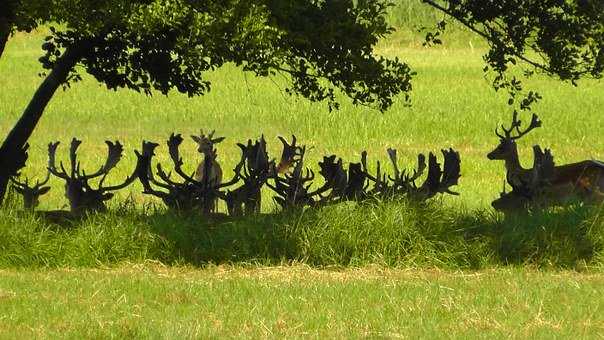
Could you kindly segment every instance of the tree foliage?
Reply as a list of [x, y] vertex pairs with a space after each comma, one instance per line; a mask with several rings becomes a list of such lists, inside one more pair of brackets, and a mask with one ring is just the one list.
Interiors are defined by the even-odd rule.
[[[260, 76], [270, 76], [280, 73], [288, 74], [291, 80], [288, 93], [301, 95], [313, 101], [327, 100], [330, 108], [337, 108], [336, 89], [342, 90], [356, 104], [369, 105], [383, 111], [391, 105], [394, 95], [410, 92], [412, 72], [408, 66], [400, 60], [374, 56], [373, 49], [378, 39], [393, 31], [384, 18], [389, 4], [385, 1], [354, 1], [341, 0], [317, 2], [303, 0], [291, 1], [266, 0], [262, 1], [224, 1], [212, 2], [174, 0], [170, 1], [108, 1], [107, 7], [94, 5], [94, 16], [82, 22], [80, 17], [66, 19], [66, 30], [54, 30], [43, 47], [47, 54], [41, 59], [45, 68], [52, 69], [64, 49], [73, 48], [81, 51], [80, 66], [110, 89], [128, 88], [150, 94], [152, 89], [165, 94], [172, 89], [191, 95], [202, 95], [211, 89], [205, 74], [228, 63], [233, 63]], [[91, 8], [74, 8], [70, 11], [85, 13]], [[120, 16], [114, 18], [115, 6], [120, 6]], [[79, 79], [75, 69], [69, 79]]]
[[[484, 57], [487, 65], [485, 71], [495, 71], [494, 83], [495, 89], [504, 88], [510, 90], [510, 104], [514, 104], [515, 94], [522, 89], [520, 80], [506, 74], [510, 67], [520, 63], [526, 65], [525, 72], [528, 76], [537, 71], [575, 84], [579, 79], [589, 77], [600, 78], [604, 70], [604, 2], [596, 0], [421, 0], [425, 3], [445, 13], [485, 39], [489, 45], [489, 50]], [[539, 97], [530, 91], [519, 103], [521, 108], [526, 108]]]

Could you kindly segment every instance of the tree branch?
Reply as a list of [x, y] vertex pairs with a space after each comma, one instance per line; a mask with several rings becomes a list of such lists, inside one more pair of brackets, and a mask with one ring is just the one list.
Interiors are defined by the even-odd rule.
[[[422, 0], [423, 2], [444, 13], [453, 18], [475, 33], [487, 40], [488, 42], [493, 43], [491, 39], [492, 37], [486, 33], [476, 28], [476, 27], [466, 20], [457, 16], [451, 11], [445, 8], [432, 0]], [[537, 62], [531, 60], [520, 54], [513, 51], [511, 54], [523, 61], [531, 65], [536, 68], [544, 71], [551, 74], [555, 73], [545, 66]]]

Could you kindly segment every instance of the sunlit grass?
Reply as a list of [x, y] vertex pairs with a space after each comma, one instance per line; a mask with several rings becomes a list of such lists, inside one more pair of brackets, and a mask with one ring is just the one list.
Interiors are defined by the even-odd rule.
[[[276, 157], [280, 144], [274, 136], [296, 134], [301, 141], [314, 148], [308, 154], [309, 165], [314, 167], [323, 154], [336, 153], [347, 161], [358, 161], [361, 150], [368, 150], [370, 161], [386, 159], [385, 148], [395, 147], [411, 167], [418, 153], [453, 147], [462, 154], [462, 175], [458, 197], [438, 198], [428, 206], [396, 202], [340, 205], [296, 214], [266, 215], [216, 222], [149, 209], [137, 183], [118, 195], [109, 214], [88, 217], [67, 228], [48, 224], [14, 210], [0, 211], [0, 268], [0, 287], [0, 338], [222, 338], [226, 337], [415, 338], [550, 338], [555, 337], [594, 338], [604, 333], [604, 320], [601, 316], [604, 252], [602, 208], [557, 209], [532, 216], [504, 219], [489, 208], [490, 201], [498, 195], [503, 177], [503, 164], [487, 161], [485, 155], [497, 142], [492, 129], [510, 118], [505, 96], [494, 92], [482, 73], [482, 43], [458, 27], [452, 27], [443, 47], [424, 48], [414, 26], [427, 26], [440, 18], [438, 14], [419, 10], [418, 1], [401, 1], [389, 20], [404, 28], [380, 44], [376, 52], [408, 61], [416, 72], [411, 107], [405, 107], [398, 97], [392, 109], [384, 114], [364, 108], [352, 107], [344, 97], [341, 111], [329, 113], [326, 106], [284, 95], [285, 79], [257, 79], [229, 66], [207, 76], [214, 82], [212, 93], [196, 99], [178, 95], [146, 97], [127, 91], [109, 92], [89, 77], [53, 98], [31, 141], [30, 161], [24, 172], [32, 177], [45, 175], [47, 142], [62, 140], [61, 158], [65, 159], [71, 137], [84, 139], [80, 155], [84, 167], [95, 169], [104, 159], [104, 139], [118, 139], [126, 145], [125, 158], [110, 179], [117, 182], [134, 168], [134, 151], [144, 139], [163, 142], [173, 130], [187, 135], [214, 128], [228, 139], [219, 146], [219, 158], [227, 172], [239, 158], [236, 142], [266, 134], [271, 154]], [[552, 148], [558, 164], [588, 158], [604, 159], [602, 83], [586, 80], [577, 88], [538, 76], [526, 83], [545, 97], [535, 108], [545, 125], [520, 141], [522, 162], [528, 166], [531, 162], [530, 146], [535, 143]], [[38, 59], [43, 32], [12, 37], [0, 64], [0, 137], [6, 135], [40, 82]], [[41, 209], [65, 208], [62, 182], [52, 179], [53, 191], [43, 198]], [[186, 141], [184, 155], [190, 170], [199, 160], [191, 141]], [[265, 212], [274, 209], [270, 199], [265, 199]], [[165, 147], [158, 158], [167, 163]]]
[[604, 332], [604, 319], [601, 312], [603, 276], [563, 272], [557, 273], [510, 269], [472, 273], [446, 272], [435, 270], [386, 270], [372, 267], [342, 270], [315, 270], [302, 266], [250, 269], [228, 266], [212, 267], [202, 270], [147, 265], [125, 265], [115, 269], [35, 271], [27, 272], [0, 271], [0, 336], [11, 338], [17, 335], [27, 338], [223, 338], [227, 337], [264, 338], [316, 338], [488, 338], [596, 338]]

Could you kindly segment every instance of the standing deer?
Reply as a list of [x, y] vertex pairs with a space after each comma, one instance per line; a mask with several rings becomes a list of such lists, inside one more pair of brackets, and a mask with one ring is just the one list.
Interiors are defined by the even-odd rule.
[[222, 181], [222, 170], [217, 160], [217, 154], [214, 145], [223, 141], [225, 137], [212, 138], [216, 130], [211, 131], [206, 137], [202, 129], [199, 136], [193, 135], [191, 137], [198, 145], [198, 150], [204, 157], [201, 163], [199, 164], [195, 173], [195, 180], [206, 183], [209, 186], [219, 186]]
[[[511, 127], [507, 128], [501, 126], [504, 134], [500, 134], [498, 128], [494, 131], [500, 139], [500, 144], [486, 156], [491, 160], [504, 160], [506, 171], [506, 181], [512, 188], [512, 193], [503, 193], [501, 198], [493, 202], [493, 206], [499, 210], [514, 210], [517, 206], [524, 207], [533, 202], [538, 202], [542, 205], [558, 205], [563, 204], [574, 198], [578, 198], [584, 201], [604, 201], [604, 163], [596, 160], [585, 160], [580, 162], [558, 166], [555, 165], [549, 149], [542, 152], [540, 146], [534, 146], [534, 166], [530, 169], [526, 169], [521, 166], [519, 159], [516, 141], [534, 129], [541, 126], [541, 122], [536, 114], [532, 115], [531, 121], [527, 128], [521, 130], [522, 121], [518, 119], [518, 112], [514, 110]], [[524, 203], [515, 202], [516, 198]]]

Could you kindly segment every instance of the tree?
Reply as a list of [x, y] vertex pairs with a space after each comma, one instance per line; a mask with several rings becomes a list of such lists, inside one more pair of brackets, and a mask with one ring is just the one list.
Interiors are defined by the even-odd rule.
[[[393, 31], [384, 18], [389, 4], [384, 0], [342, 0], [320, 1], [304, 0], [218, 1], [178, 0], [89, 0], [85, 1], [53, 0], [45, 18], [61, 23], [62, 29], [54, 29], [42, 47], [46, 54], [40, 59], [48, 73], [0, 149], [0, 197], [3, 197], [9, 177], [15, 174], [24, 164], [28, 140], [54, 93], [60, 87], [82, 79], [79, 72], [86, 71], [109, 89], [127, 88], [151, 95], [155, 90], [165, 94], [173, 89], [191, 96], [202, 95], [210, 90], [210, 82], [205, 79], [205, 73], [231, 62], [262, 77], [283, 73], [288, 74], [291, 81], [287, 93], [302, 95], [312, 101], [327, 101], [330, 109], [337, 108], [336, 90], [342, 91], [356, 104], [368, 105], [384, 111], [391, 105], [394, 95], [410, 92], [412, 73], [408, 65], [398, 60], [374, 56], [373, 48], [379, 39]], [[17, 10], [22, 9], [23, 2], [12, 0]]]
[[[485, 72], [494, 71], [493, 84], [496, 89], [507, 89], [510, 95], [509, 105], [519, 104], [521, 109], [528, 109], [539, 96], [533, 92], [528, 92], [524, 98], [517, 98], [517, 94], [523, 89], [520, 79], [506, 74], [511, 65], [524, 64], [525, 75], [529, 76], [536, 72], [540, 72], [574, 84], [581, 78], [601, 78], [604, 70], [604, 2], [599, 0], [421, 0], [425, 3], [465, 26], [487, 41], [490, 49], [484, 57], [486, 63]], [[434, 39], [445, 26], [444, 22], [439, 24], [436, 33], [429, 33], [427, 37]]]
[[3, 0], [0, 4], [0, 57], [2, 56], [7, 42], [11, 34], [15, 31], [24, 31], [29, 32], [38, 26], [38, 24], [51, 20], [52, 14], [50, 3], [51, 0]]

